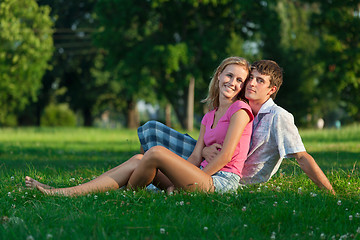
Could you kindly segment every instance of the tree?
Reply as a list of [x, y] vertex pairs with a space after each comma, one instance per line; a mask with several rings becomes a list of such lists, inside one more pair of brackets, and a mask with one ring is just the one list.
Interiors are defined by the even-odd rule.
[[93, 110], [98, 100], [99, 95], [106, 90], [105, 83], [99, 85], [97, 79], [91, 75], [92, 68], [96, 68], [96, 59], [101, 59], [102, 52], [93, 45], [91, 36], [97, 28], [96, 22], [93, 15], [93, 10], [96, 0], [84, 0], [65, 2], [61, 0], [38, 0], [40, 5], [47, 5], [51, 7], [51, 15], [55, 22], [55, 30], [53, 35], [55, 47], [55, 51], [51, 61], [53, 68], [47, 72], [42, 81], [43, 87], [39, 95], [40, 101], [31, 106], [37, 111], [37, 124], [39, 124], [41, 114], [43, 110], [49, 103], [58, 89], [62, 89], [67, 90], [61, 95], [56, 96], [56, 102], [69, 104], [70, 108], [79, 113], [82, 117], [84, 126], [90, 126], [93, 124], [94, 114]]
[[[243, 13], [240, 2], [227, 0], [223, 1], [196, 1], [192, 0], [182, 1], [177, 0], [173, 1], [137, 1], [99, 0], [96, 9], [97, 15], [102, 29], [97, 36], [97, 44], [108, 51], [108, 65], [115, 73], [116, 79], [123, 88], [122, 95], [126, 100], [130, 110], [134, 110], [130, 107], [140, 98], [149, 99], [151, 95], [160, 98], [166, 98], [172, 105], [177, 116], [183, 127], [187, 124], [186, 111], [189, 83], [195, 78], [195, 98], [199, 100], [205, 97], [210, 77], [214, 69], [224, 57], [229, 56], [228, 47], [233, 39], [239, 39], [242, 33], [241, 29], [244, 24], [241, 17]], [[236, 55], [238, 52], [231, 52], [230, 55]]]
[[316, 61], [315, 58], [317, 50], [320, 44], [317, 36], [313, 34], [310, 28], [311, 16], [314, 10], [310, 4], [299, 1], [285, 0], [268, 1], [258, 0], [256, 1], [249, 1], [245, 6], [249, 23], [247, 26], [250, 38], [258, 47], [263, 59], [268, 59], [275, 60], [284, 69], [284, 82], [276, 98], [277, 103], [294, 114], [297, 124], [307, 124], [306, 116], [313, 113], [316, 103], [313, 101], [315, 93], [314, 85], [317, 78], [317, 68], [314, 66]]
[[41, 80], [47, 68], [49, 67], [48, 62], [52, 55], [53, 49], [52, 29], [53, 23], [49, 16], [50, 8], [45, 6], [39, 7], [35, 0], [5, 0], [0, 3], [0, 74], [1, 78], [0, 85], [0, 124], [6, 124], [11, 116], [15, 122], [15, 114], [26, 107], [30, 100], [36, 100], [37, 93], [41, 86]]
[[348, 116], [360, 120], [360, 99], [358, 93], [360, 89], [360, 36], [359, 32], [360, 20], [360, 2], [351, 0], [335, 0], [326, 2], [313, 0], [315, 1], [308, 1], [317, 5], [318, 11], [312, 15], [312, 23], [314, 34], [318, 35], [321, 43], [317, 53], [318, 68], [319, 76], [316, 87], [319, 91], [317, 93], [317, 98], [321, 103], [321, 109], [325, 116], [337, 115], [337, 121], [343, 116], [338, 114], [339, 108], [347, 112]]

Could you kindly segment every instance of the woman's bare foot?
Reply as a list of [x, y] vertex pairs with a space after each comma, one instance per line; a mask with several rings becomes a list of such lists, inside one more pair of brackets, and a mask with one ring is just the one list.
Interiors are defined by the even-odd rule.
[[62, 196], [71, 196], [76, 195], [75, 192], [70, 190], [66, 188], [60, 188], [46, 189], [39, 185], [37, 185], [36, 188], [41, 192], [46, 195], [55, 196], [53, 195]]
[[37, 187], [38, 186], [42, 187], [44, 189], [49, 189], [54, 188], [50, 186], [39, 182], [28, 176], [26, 176], [25, 179], [25, 184], [27, 188], [29, 188], [33, 189]]

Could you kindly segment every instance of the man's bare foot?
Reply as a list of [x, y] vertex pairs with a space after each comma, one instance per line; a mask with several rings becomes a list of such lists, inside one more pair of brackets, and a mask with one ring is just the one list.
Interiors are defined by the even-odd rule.
[[49, 189], [54, 188], [50, 186], [39, 182], [28, 176], [26, 176], [25, 179], [25, 184], [27, 188], [29, 188], [33, 189], [37, 187], [38, 186], [40, 186], [45, 189]]

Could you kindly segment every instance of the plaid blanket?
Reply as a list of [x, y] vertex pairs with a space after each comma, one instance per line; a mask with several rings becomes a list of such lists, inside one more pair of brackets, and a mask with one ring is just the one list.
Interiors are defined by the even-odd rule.
[[196, 140], [187, 134], [183, 134], [173, 129], [172, 129], [161, 123], [156, 121], [149, 121], [138, 128], [138, 136], [141, 144], [145, 152], [154, 146], [162, 146], [170, 150], [185, 159], [187, 159], [191, 154], [196, 144]]

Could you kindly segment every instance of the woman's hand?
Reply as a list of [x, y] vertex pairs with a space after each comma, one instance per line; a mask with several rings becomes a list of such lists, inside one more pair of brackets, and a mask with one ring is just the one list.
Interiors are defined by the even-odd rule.
[[219, 153], [222, 147], [222, 145], [215, 143], [208, 147], [204, 147], [202, 151], [202, 156], [209, 164], [212, 160], [216, 159], [215, 158]]

